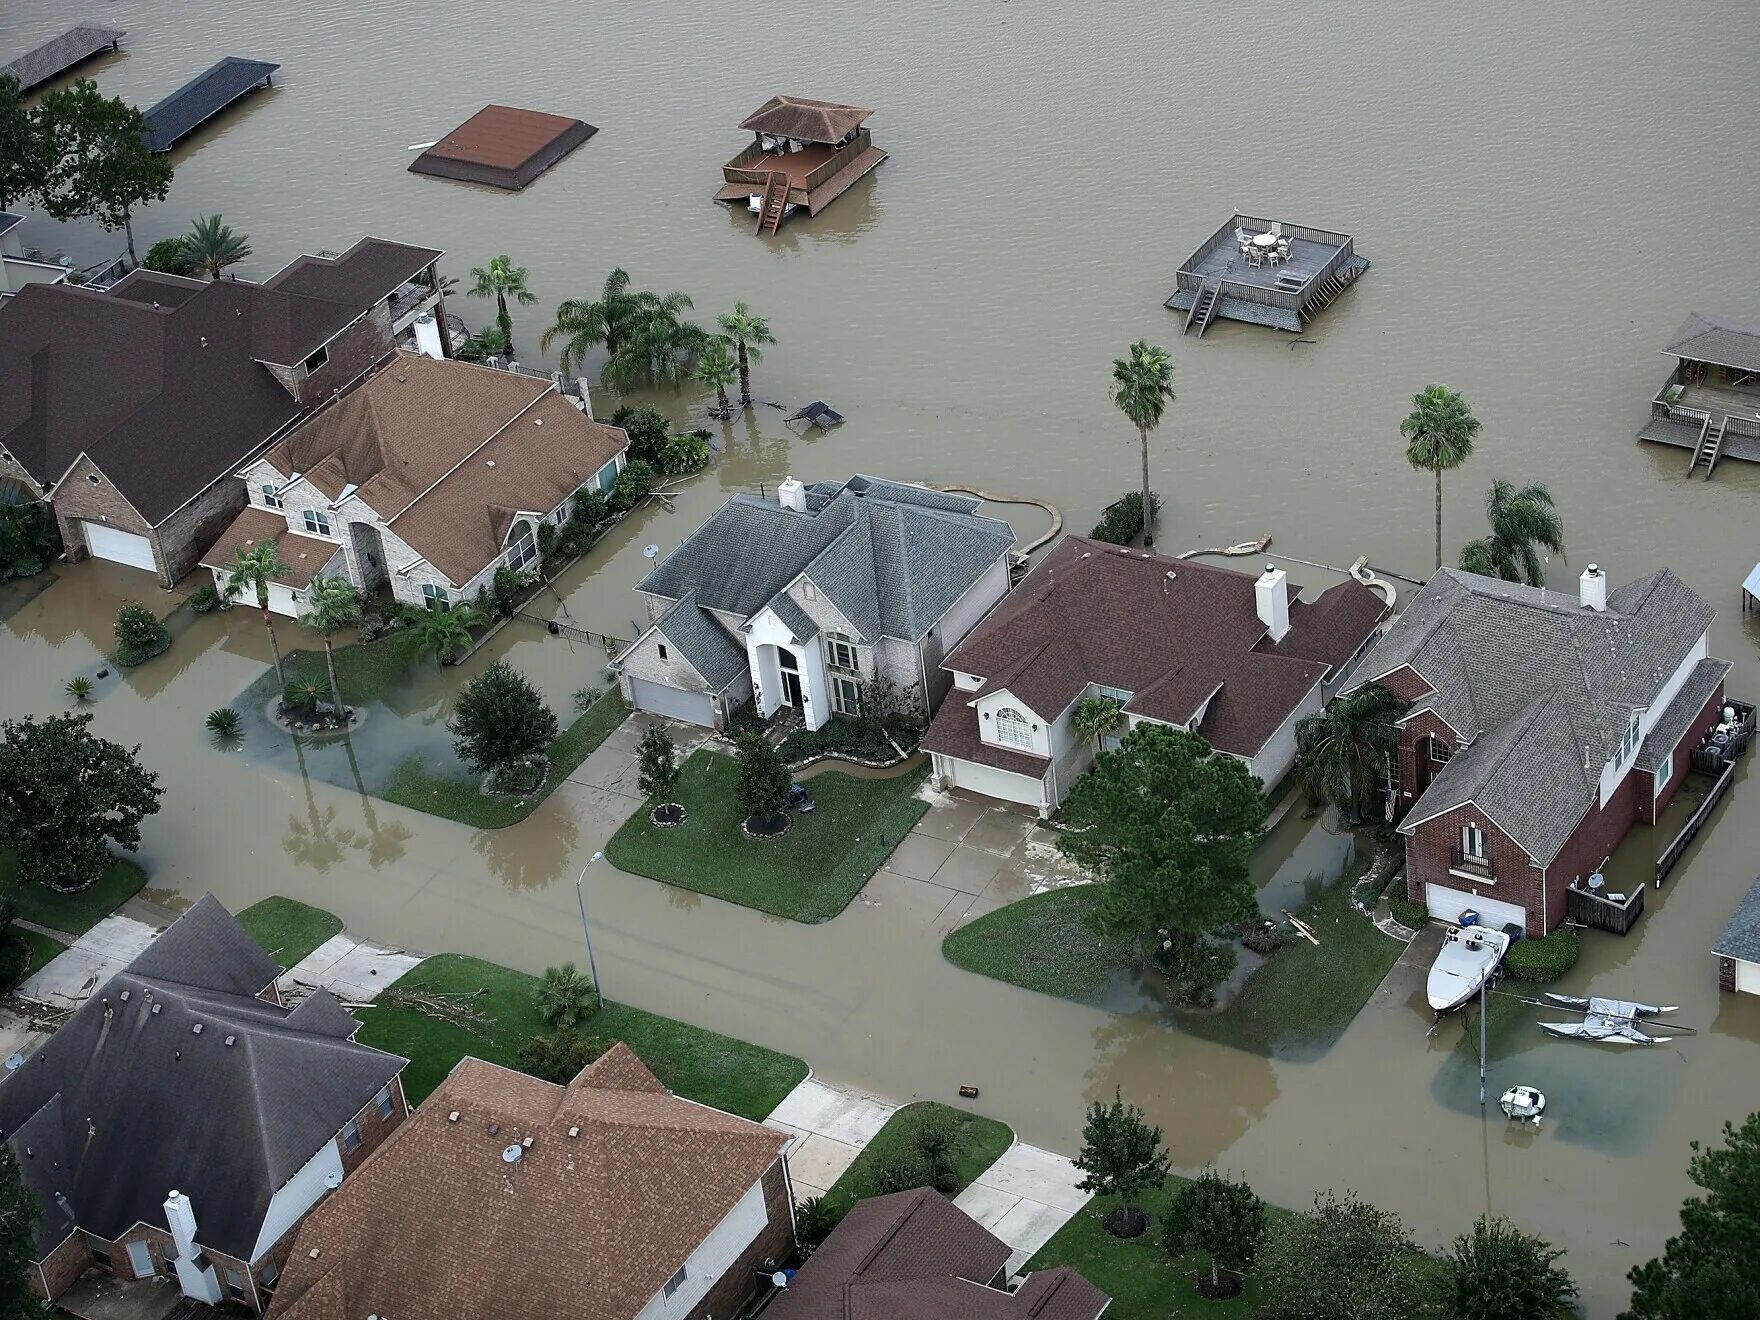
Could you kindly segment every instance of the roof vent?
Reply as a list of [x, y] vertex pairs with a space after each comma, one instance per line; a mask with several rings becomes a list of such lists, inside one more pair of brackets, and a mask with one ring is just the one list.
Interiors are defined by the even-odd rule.
[[325, 1174], [324, 1184], [327, 1189], [333, 1191], [339, 1188], [343, 1181], [343, 1173], [337, 1170], [333, 1170]]
[[199, 1035], [203, 1032], [203, 1024], [197, 1021], [192, 1028], [192, 1034]]
[[485, 465], [490, 468], [494, 468], [496, 466], [495, 461], [491, 459], [485, 460]]
[[519, 1144], [511, 1144], [504, 1149], [501, 1157], [505, 1163], [512, 1164], [519, 1162], [524, 1151]]
[[499, 1124], [493, 1122], [487, 1125], [487, 1131], [488, 1135], [493, 1136], [498, 1135], [501, 1129]]
[[200, 337], [200, 347], [206, 348], [208, 345], [208, 339], [204, 336]]
[[120, 992], [119, 998], [121, 1002], [126, 1002], [130, 999], [132, 991], [124, 990]]
[[567, 1131], [567, 1136], [571, 1138], [578, 1138], [581, 1129], [577, 1126], [570, 1126]]
[[236, 1040], [236, 1034], [228, 1034], [224, 1039], [224, 1045], [229, 1047], [234, 1045]]
[[158, 1003], [154, 1003], [151, 1008], [151, 1012], [153, 1015], [157, 1015], [161, 1012], [162, 1004]]
[[18, 1053], [8, 1054], [4, 1062], [4, 1066], [7, 1071], [15, 1071], [22, 1067], [25, 1061], [24, 1056]]
[[309, 1259], [315, 1260], [319, 1258], [321, 1253], [321, 1249], [314, 1247], [309, 1252]]
[[459, 1111], [454, 1110], [449, 1113], [447, 1121], [455, 1123], [459, 1120], [460, 1115]]
[[540, 427], [544, 424], [543, 418], [534, 418], [534, 425]]
[[532, 1148], [534, 1137], [528, 1136], [522, 1139], [521, 1145], [525, 1148], [528, 1149]]

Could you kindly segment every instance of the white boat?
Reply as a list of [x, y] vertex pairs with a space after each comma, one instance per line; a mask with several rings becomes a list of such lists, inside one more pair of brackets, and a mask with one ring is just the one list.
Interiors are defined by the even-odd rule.
[[1509, 1119], [1532, 1124], [1537, 1128], [1546, 1107], [1546, 1096], [1540, 1091], [1532, 1086], [1520, 1085], [1509, 1089], [1500, 1097], [1499, 1106]]
[[1545, 997], [1560, 1005], [1589, 1012], [1632, 1018], [1670, 1013], [1676, 1011], [1678, 1006], [1654, 1006], [1635, 1001], [1629, 1001], [1600, 997], [1575, 997], [1547, 992]]
[[1547, 992], [1546, 997], [1563, 1006], [1585, 1010], [1584, 1021], [1571, 1023], [1540, 1022], [1543, 1030], [1557, 1036], [1622, 1044], [1648, 1044], [1665, 1043], [1674, 1038], [1667, 1036], [1653, 1036], [1643, 1029], [1642, 1018], [1675, 1011], [1677, 1006], [1659, 1006], [1630, 1001], [1594, 996], [1583, 998]]
[[1477, 994], [1488, 976], [1493, 973], [1509, 947], [1512, 938], [1505, 932], [1481, 926], [1450, 928], [1428, 976], [1427, 995], [1429, 1006], [1439, 1017], [1461, 1006]]

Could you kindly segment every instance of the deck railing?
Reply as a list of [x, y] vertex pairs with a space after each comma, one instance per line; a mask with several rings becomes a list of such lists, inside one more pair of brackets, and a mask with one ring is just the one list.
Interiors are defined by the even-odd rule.
[[1731, 786], [1735, 771], [1735, 760], [1727, 760], [1722, 763], [1722, 769], [1704, 800], [1691, 816], [1679, 834], [1667, 847], [1657, 861], [1654, 882], [1659, 888]]
[[1306, 305], [1325, 278], [1334, 274], [1354, 256], [1354, 239], [1349, 235], [1281, 221], [1281, 234], [1296, 239], [1332, 246], [1338, 248], [1318, 270], [1296, 289], [1283, 290], [1230, 280], [1226, 275], [1219, 277], [1202, 275], [1198, 269], [1215, 249], [1234, 244], [1234, 231], [1237, 227], [1262, 232], [1268, 231], [1273, 221], [1237, 213], [1211, 236], [1176, 274], [1176, 289], [1198, 291], [1208, 279], [1221, 278], [1226, 296], [1236, 300], [1298, 311]]
[[871, 133], [863, 127], [850, 142], [837, 149], [832, 157], [808, 173], [804, 181], [804, 189], [809, 192], [829, 180], [849, 164], [871, 145]]

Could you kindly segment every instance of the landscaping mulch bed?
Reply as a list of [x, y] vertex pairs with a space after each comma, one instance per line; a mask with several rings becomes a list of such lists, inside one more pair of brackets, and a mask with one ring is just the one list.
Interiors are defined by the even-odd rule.
[[793, 819], [789, 812], [785, 810], [766, 817], [749, 817], [741, 822], [741, 831], [747, 838], [757, 840], [770, 840], [779, 838], [787, 834], [793, 825]]
[[654, 807], [649, 813], [649, 822], [658, 827], [668, 829], [675, 828], [684, 823], [688, 814], [686, 808], [677, 803], [662, 803]]

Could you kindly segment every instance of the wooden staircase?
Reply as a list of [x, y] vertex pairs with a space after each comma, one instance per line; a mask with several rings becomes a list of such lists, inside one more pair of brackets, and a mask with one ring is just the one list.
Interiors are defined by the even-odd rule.
[[767, 183], [755, 229], [755, 234], [776, 233], [786, 212], [789, 187], [789, 176], [783, 171], [771, 171], [768, 175]]
[[1311, 320], [1313, 315], [1324, 309], [1358, 278], [1366, 266], [1346, 267], [1342, 273], [1335, 272], [1322, 281], [1315, 296], [1299, 313], [1303, 323]]
[[1709, 479], [1720, 454], [1729, 418], [1725, 416], [1713, 427], [1708, 417], [1698, 445], [1690, 462], [1687, 474], [1690, 478], [1701, 463], [1705, 466], [1704, 479]]
[[1221, 294], [1220, 281], [1206, 282], [1202, 285], [1189, 311], [1182, 334], [1190, 332], [1195, 322], [1199, 339], [1214, 318]]

